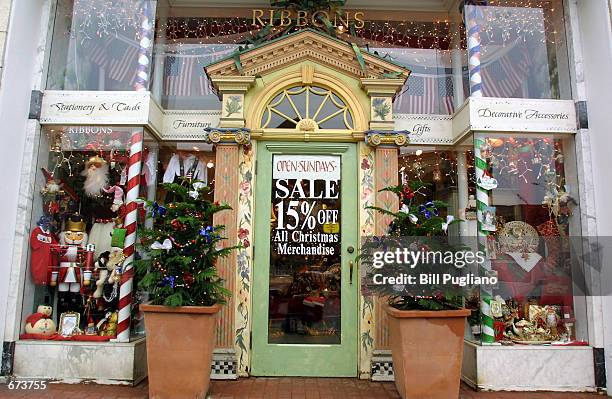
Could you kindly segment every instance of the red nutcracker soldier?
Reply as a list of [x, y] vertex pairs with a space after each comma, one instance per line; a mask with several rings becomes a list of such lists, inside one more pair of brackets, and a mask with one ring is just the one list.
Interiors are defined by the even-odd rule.
[[86, 250], [88, 236], [85, 230], [85, 223], [79, 215], [71, 215], [66, 222], [66, 227], [64, 231], [60, 233], [59, 238], [60, 245], [55, 247], [59, 260], [59, 269], [52, 270], [51, 285], [57, 284], [60, 297], [60, 303], [65, 309], [76, 310], [82, 306], [82, 301], [78, 301], [82, 287], [90, 285], [92, 276], [93, 252], [94, 248], [90, 245]]

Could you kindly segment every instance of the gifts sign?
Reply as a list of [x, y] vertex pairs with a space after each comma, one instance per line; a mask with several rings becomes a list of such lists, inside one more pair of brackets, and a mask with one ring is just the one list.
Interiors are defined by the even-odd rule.
[[339, 242], [341, 165], [340, 156], [284, 155], [276, 155], [273, 159], [273, 182], [272, 193], [274, 226], [271, 236], [277, 253], [283, 255], [337, 255], [337, 246]]

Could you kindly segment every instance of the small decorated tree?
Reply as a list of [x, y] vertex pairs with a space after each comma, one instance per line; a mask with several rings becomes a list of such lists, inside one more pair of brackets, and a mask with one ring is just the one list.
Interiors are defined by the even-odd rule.
[[136, 261], [135, 265], [138, 281], [138, 287], [148, 293], [153, 305], [180, 306], [208, 306], [223, 303], [230, 292], [223, 287], [223, 280], [219, 277], [215, 263], [218, 258], [229, 255], [236, 247], [221, 248], [222, 235], [225, 225], [212, 226], [213, 214], [230, 208], [228, 204], [213, 203], [203, 197], [208, 189], [202, 182], [190, 182], [186, 184], [169, 183], [161, 185], [167, 192], [172, 201], [164, 205], [147, 201], [148, 214], [155, 219], [154, 228], [139, 232], [144, 253], [143, 259]]
[[[396, 212], [373, 206], [368, 207], [391, 218], [387, 236], [382, 240], [377, 239], [369, 241], [363, 246], [362, 257], [371, 258], [371, 252], [382, 246], [386, 248], [409, 246], [412, 251], [424, 250], [431, 251], [457, 251], [465, 248], [448, 243], [446, 238], [449, 225], [460, 222], [450, 215], [445, 217], [441, 216], [441, 210], [448, 208], [448, 204], [441, 201], [420, 201], [425, 195], [427, 184], [420, 181], [412, 181], [406, 184], [388, 187], [381, 190], [391, 192], [397, 195], [400, 203], [399, 208]], [[402, 310], [438, 310], [455, 309], [461, 307], [462, 301], [461, 293], [447, 286], [438, 286], [434, 284], [421, 285], [417, 284], [410, 287], [401, 287], [385, 285], [374, 285], [368, 284], [368, 288], [376, 294], [387, 297], [390, 306]], [[386, 275], [398, 275], [408, 271], [406, 265], [391, 264], [386, 266]], [[427, 263], [416, 265], [417, 270], [422, 273], [440, 273], [439, 265]], [[371, 281], [373, 270], [368, 270], [366, 274], [366, 279]], [[363, 263], [370, 264], [367, 259]]]
[[[458, 398], [463, 351], [465, 322], [471, 311], [462, 307], [462, 290], [445, 284], [442, 276], [459, 276], [463, 274], [459, 263], [469, 248], [453, 242], [452, 237], [447, 235], [448, 227], [457, 221], [450, 215], [444, 217], [440, 212], [448, 207], [444, 202], [423, 200], [425, 183], [419, 181], [384, 189], [397, 194], [400, 200], [399, 210], [394, 212], [377, 207], [372, 208], [390, 217], [388, 236], [371, 238], [362, 248], [372, 246], [374, 251], [367, 250], [366, 254], [372, 256], [374, 268], [366, 272], [372, 274], [383, 273], [388, 277], [395, 277], [395, 285], [385, 284], [377, 285], [373, 278], [366, 274], [366, 279], [372, 281], [371, 290], [390, 299], [384, 309], [388, 317], [389, 344], [392, 354], [395, 385], [402, 398]], [[431, 262], [428, 255], [443, 253], [445, 258]], [[387, 255], [397, 253], [397, 257], [387, 261]], [[380, 253], [385, 257], [382, 265], [374, 262], [381, 259]], [[413, 261], [409, 266], [405, 260], [409, 254]], [[427, 258], [418, 258], [419, 253]]]

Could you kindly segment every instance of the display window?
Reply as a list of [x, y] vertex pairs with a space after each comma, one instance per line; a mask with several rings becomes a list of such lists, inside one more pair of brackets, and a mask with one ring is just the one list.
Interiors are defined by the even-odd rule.
[[498, 282], [494, 287], [474, 291], [467, 299], [467, 304], [477, 310], [484, 301], [487, 305], [474, 312], [470, 320], [473, 337], [487, 343], [516, 344], [586, 345], [586, 326], [581, 321], [585, 316], [585, 305], [581, 291], [583, 271], [578, 260], [581, 255], [581, 234], [578, 185], [576, 179], [576, 161], [572, 136], [476, 134], [474, 139], [475, 151], [475, 173], [477, 189], [478, 229], [479, 243], [486, 251], [488, 260], [482, 268], [481, 273], [497, 277]]
[[[473, 153], [469, 147], [451, 149], [421, 146], [409, 146], [400, 148], [398, 167], [398, 180], [403, 186], [413, 181], [418, 181], [426, 184], [417, 194], [423, 196], [422, 201], [441, 201], [448, 204], [449, 208], [440, 210], [456, 217], [464, 219], [464, 214], [459, 211], [468, 207], [468, 198], [474, 199], [475, 195], [475, 185], [474, 180], [467, 177], [473, 175]], [[467, 227], [456, 224], [450, 227], [449, 234], [454, 235], [460, 235], [459, 228], [463, 227], [465, 231], [463, 235], [467, 235]]]
[[154, 31], [156, 0], [58, 0], [53, 21], [53, 34], [47, 80], [47, 89], [54, 90], [130, 91], [135, 90], [148, 90]]
[[467, 139], [452, 149], [418, 146], [401, 147], [398, 165], [398, 181], [405, 185], [416, 180], [427, 185], [414, 195], [423, 195], [423, 201], [441, 201], [447, 204], [446, 215], [462, 221], [449, 227], [447, 235], [460, 237], [463, 244], [486, 253], [486, 263], [464, 272], [497, 278], [497, 284], [468, 286], [463, 290], [465, 307], [472, 309], [465, 338], [477, 343], [512, 345], [551, 345], [564, 346], [587, 345], [586, 310], [583, 293], [583, 267], [579, 261], [582, 251], [578, 185], [573, 137], [548, 134], [475, 134], [474, 138]]
[[[203, 191], [204, 199], [214, 201], [216, 151], [213, 145], [200, 142], [163, 142], [147, 146], [149, 153], [145, 158], [149, 165], [150, 173], [145, 185], [140, 186], [140, 198], [152, 202], [152, 209], [143, 209], [139, 219], [139, 229], [155, 229], [153, 212], [162, 212], [166, 205], [172, 201], [173, 197], [163, 188], [162, 184], [169, 183], [186, 184], [190, 181], [207, 186], [208, 190]], [[145, 334], [144, 321], [144, 314], [135, 305], [132, 317], [132, 336], [141, 336]], [[148, 292], [138, 289], [138, 280], [135, 280], [135, 304], [150, 302]], [[144, 256], [144, 248], [138, 246], [138, 254]], [[212, 219], [209, 223], [213, 223]]]
[[[562, 0], [533, 1], [505, 0], [486, 1], [486, 5], [470, 5], [465, 7], [464, 14], [469, 57], [471, 61], [469, 73], [480, 75], [482, 95], [488, 97], [551, 99], [571, 99], [569, 66]], [[479, 70], [474, 70], [477, 65]]]
[[128, 198], [148, 195], [148, 188], [153, 187], [156, 165], [152, 161], [151, 149], [156, 143], [140, 128], [109, 126], [56, 126], [44, 128], [41, 134], [37, 168], [36, 187], [32, 211], [28, 275], [24, 297], [23, 333], [20, 339], [41, 339], [91, 341], [106, 341], [117, 338], [121, 333], [129, 339], [129, 315], [123, 320], [119, 318], [119, 312], [123, 306], [119, 303], [120, 291], [132, 295], [122, 287], [130, 277], [129, 269], [135, 249], [136, 219], [143, 219], [144, 209]]

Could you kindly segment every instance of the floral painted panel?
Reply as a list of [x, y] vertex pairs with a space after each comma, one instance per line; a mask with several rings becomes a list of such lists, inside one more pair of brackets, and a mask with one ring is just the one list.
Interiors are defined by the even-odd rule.
[[256, 141], [251, 144], [243, 146], [240, 156], [239, 169], [239, 178], [238, 225], [238, 239], [242, 247], [237, 253], [237, 266], [236, 271], [237, 275], [235, 324], [236, 328], [235, 335], [235, 347], [238, 365], [237, 370], [239, 376], [248, 376], [250, 357], [251, 305], [251, 289], [253, 256], [251, 243], [253, 239], [253, 220], [254, 180], [255, 152]]
[[[361, 236], [372, 236], [375, 232], [375, 218], [374, 211], [370, 209], [366, 209], [367, 206], [374, 205], [376, 196], [374, 175], [375, 157], [375, 150], [364, 143], [359, 143], [359, 163], [360, 197], [359, 206], [360, 212], [359, 216]], [[360, 365], [359, 369], [360, 377], [369, 377], [371, 372], [371, 362], [374, 339], [374, 333], [375, 329], [374, 320], [374, 305], [373, 298], [369, 296], [360, 295]]]
[[243, 118], [243, 112], [244, 94], [224, 94], [223, 97], [222, 118]]
[[392, 99], [389, 97], [371, 97], [371, 119], [374, 121], [392, 121]]

